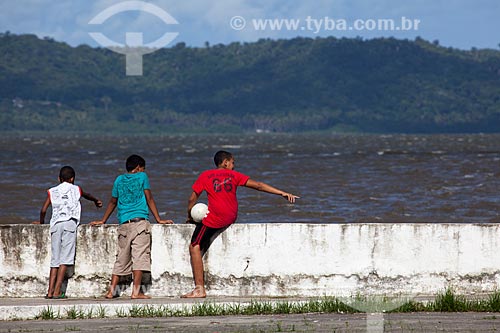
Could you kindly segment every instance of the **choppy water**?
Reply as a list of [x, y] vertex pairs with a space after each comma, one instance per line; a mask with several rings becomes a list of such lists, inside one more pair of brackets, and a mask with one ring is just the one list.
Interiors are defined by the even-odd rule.
[[[114, 178], [124, 171], [124, 160], [132, 153], [145, 157], [154, 196], [160, 212], [177, 223], [183, 223], [191, 185], [200, 171], [213, 167], [212, 156], [218, 149], [232, 151], [236, 158], [236, 169], [253, 178], [302, 196], [294, 206], [279, 197], [244, 188], [239, 189], [240, 209], [238, 223], [279, 222], [298, 222], [321, 223], [346, 222], [500, 222], [500, 135], [399, 135], [249, 134], [219, 136], [215, 135], [100, 137], [58, 137], [22, 136], [2, 138], [0, 148], [2, 160], [0, 170], [0, 223], [29, 223], [37, 218], [48, 188], [57, 184], [58, 169], [63, 165], [73, 165], [77, 174], [76, 184], [108, 203]], [[82, 199], [82, 223], [102, 217], [104, 209], [98, 210], [89, 202]], [[116, 222], [114, 215], [109, 222]]]

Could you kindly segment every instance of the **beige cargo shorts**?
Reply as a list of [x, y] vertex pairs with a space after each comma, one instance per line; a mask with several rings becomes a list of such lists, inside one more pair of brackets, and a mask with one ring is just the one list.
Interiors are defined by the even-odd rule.
[[118, 227], [118, 251], [112, 273], [116, 275], [130, 275], [134, 270], [151, 271], [151, 226], [148, 220], [140, 220], [142, 221], [122, 224]]

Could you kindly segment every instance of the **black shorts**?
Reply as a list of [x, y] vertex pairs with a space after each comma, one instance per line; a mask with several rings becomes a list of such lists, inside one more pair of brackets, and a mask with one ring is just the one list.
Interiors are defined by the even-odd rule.
[[227, 227], [219, 228], [212, 228], [205, 225], [201, 223], [196, 223], [196, 227], [193, 233], [191, 240], [191, 245], [194, 246], [199, 245], [202, 253], [202, 255], [207, 251], [211, 244], [223, 231], [227, 229]]

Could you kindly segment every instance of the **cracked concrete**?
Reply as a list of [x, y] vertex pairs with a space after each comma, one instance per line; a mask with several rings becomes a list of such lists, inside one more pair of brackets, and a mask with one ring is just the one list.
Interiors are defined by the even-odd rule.
[[[215, 241], [205, 257], [206, 282], [209, 295], [218, 296], [256, 297], [263, 296], [279, 297], [286, 296], [350, 296], [360, 293], [366, 295], [433, 295], [451, 286], [457, 293], [468, 294], [496, 291], [500, 279], [500, 245], [498, 224], [390, 224], [378, 223], [356, 224], [234, 224]], [[50, 244], [47, 225], [1, 225], [0, 230], [0, 297], [39, 297], [46, 293], [50, 258]], [[188, 247], [194, 225], [160, 225], [154, 224], [152, 230], [152, 265], [150, 294], [160, 297], [178, 296], [193, 287]], [[74, 275], [68, 282], [68, 295], [75, 297], [98, 297], [104, 293], [108, 284], [116, 253], [116, 224], [97, 227], [83, 225], [78, 228], [77, 254]]]

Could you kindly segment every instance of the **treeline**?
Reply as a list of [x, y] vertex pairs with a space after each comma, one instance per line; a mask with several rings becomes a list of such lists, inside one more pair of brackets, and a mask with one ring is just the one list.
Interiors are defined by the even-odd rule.
[[388, 38], [367, 40], [341, 38], [297, 38], [289, 40], [263, 40], [253, 43], [237, 43], [191, 48], [182, 43], [144, 56], [144, 76], [125, 76], [125, 57], [104, 48], [93, 48], [84, 45], [75, 47], [46, 38], [40, 39], [33, 35], [16, 35], [4, 32], [0, 37], [0, 127], [3, 131], [10, 130], [126, 131], [132, 128], [137, 131], [244, 131], [248, 130], [283, 131], [310, 131], [325, 130], [379, 132], [500, 132], [500, 52], [493, 50], [461, 50], [443, 47], [419, 38], [413, 41]]

